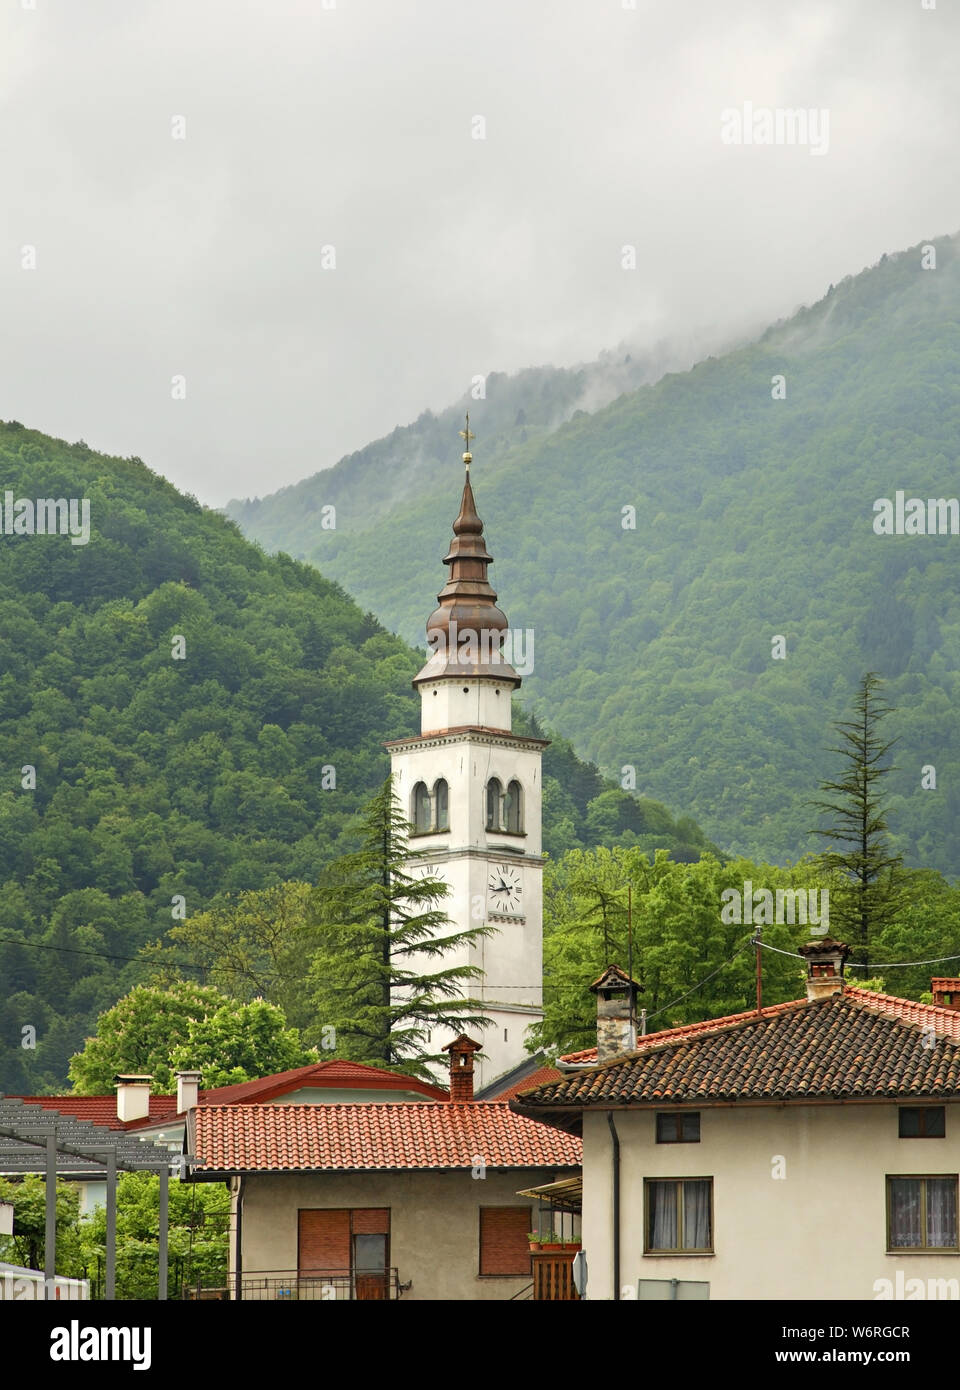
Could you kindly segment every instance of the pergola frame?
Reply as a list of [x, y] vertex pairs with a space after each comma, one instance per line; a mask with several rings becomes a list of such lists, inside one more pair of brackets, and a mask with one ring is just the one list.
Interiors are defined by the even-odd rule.
[[[159, 1173], [158, 1300], [167, 1299], [169, 1202], [169, 1177], [171, 1170], [182, 1174], [190, 1159], [130, 1133], [107, 1128], [0, 1095], [0, 1168], [7, 1173], [43, 1173], [45, 1177], [45, 1220], [44, 1299], [55, 1298], [56, 1230], [56, 1181], [58, 1176], [107, 1178], [105, 1299], [115, 1299], [116, 1251], [116, 1204], [118, 1171], [151, 1171]], [[41, 1164], [36, 1163], [38, 1151], [44, 1152]]]

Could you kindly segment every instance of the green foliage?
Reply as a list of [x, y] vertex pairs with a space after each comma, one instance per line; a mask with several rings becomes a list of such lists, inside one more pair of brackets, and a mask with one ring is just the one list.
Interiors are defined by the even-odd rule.
[[304, 984], [314, 937], [308, 925], [308, 911], [312, 887], [308, 884], [296, 881], [226, 897], [209, 911], [191, 916], [168, 931], [165, 940], [143, 950], [143, 959], [153, 964], [154, 979], [168, 983], [181, 980], [185, 971], [195, 972], [229, 998], [248, 1003], [260, 997], [280, 1006], [289, 1024], [302, 1028], [314, 1020]]
[[96, 1034], [86, 1039], [83, 1050], [70, 1059], [69, 1074], [75, 1093], [81, 1095], [103, 1095], [114, 1091], [116, 1074], [152, 1075], [152, 1093], [169, 1094], [175, 1085], [171, 1061], [175, 1049], [189, 1037], [191, 1023], [217, 1011], [224, 1003], [224, 997], [215, 989], [188, 982], [179, 982], [166, 986], [137, 985], [96, 1020]]
[[[0, 1261], [17, 1264], [35, 1270], [42, 1270], [44, 1266], [46, 1219], [46, 1186], [43, 1176], [31, 1174], [16, 1179], [0, 1178], [0, 1200], [14, 1205], [14, 1228], [12, 1236], [0, 1236]], [[70, 1277], [76, 1276], [80, 1250], [77, 1228], [79, 1202], [77, 1185], [58, 1179], [56, 1183], [56, 1222], [57, 1252], [56, 1273]]]
[[[181, 1286], [223, 1287], [226, 1283], [230, 1211], [230, 1196], [224, 1185], [183, 1183], [171, 1179], [168, 1188], [168, 1298], [180, 1298]], [[116, 1295], [119, 1300], [155, 1299], [158, 1281], [157, 1235], [159, 1220], [159, 1178], [150, 1172], [124, 1172], [118, 1181]], [[79, 1232], [83, 1260], [90, 1277], [95, 1277], [98, 1257], [105, 1250], [106, 1210], [98, 1205], [91, 1217], [80, 1223]]]
[[363, 813], [361, 850], [332, 864], [318, 885], [313, 902], [319, 945], [313, 954], [308, 975], [316, 1023], [308, 1035], [323, 1041], [323, 1029], [334, 1028], [339, 1054], [430, 1078], [426, 1061], [445, 1062], [444, 1053], [429, 1050], [428, 1037], [433, 1028], [448, 1027], [457, 1032], [488, 1022], [476, 1001], [458, 998], [467, 984], [481, 975], [479, 967], [467, 961], [469, 946], [496, 929], [486, 925], [456, 930], [441, 905], [450, 890], [443, 880], [417, 873], [417, 855], [408, 849], [409, 826], [389, 777]]
[[[388, 770], [382, 741], [412, 734], [418, 724], [418, 702], [409, 684], [422, 659], [316, 571], [283, 555], [272, 559], [242, 537], [236, 525], [179, 493], [136, 459], [109, 458], [11, 423], [0, 424], [2, 483], [17, 497], [84, 497], [90, 500], [91, 540], [83, 547], [56, 536], [3, 536], [0, 548], [0, 981], [0, 1089], [20, 1094], [62, 1090], [70, 1059], [103, 1011], [147, 976], [140, 950], [189, 919], [204, 918], [245, 894], [268, 893], [286, 882], [314, 883], [326, 863], [354, 848], [353, 818]], [[259, 971], [276, 964], [262, 935], [250, 938], [249, 1003]], [[432, 573], [419, 598], [420, 615], [427, 613], [436, 584]], [[573, 842], [580, 842], [587, 809], [578, 799]], [[308, 529], [320, 530], [320, 516], [303, 510]], [[24, 767], [36, 768], [36, 787], [24, 786]], [[184, 660], [173, 658], [176, 637], [185, 639]], [[586, 782], [597, 775], [572, 759]]]
[[[619, 782], [620, 768], [633, 765], [641, 793], [692, 814], [718, 844], [756, 859], [793, 860], [812, 848], [806, 802], [825, 771], [824, 728], [847, 709], [861, 671], [875, 669], [888, 680], [900, 768], [889, 781], [893, 848], [918, 865], [956, 873], [955, 828], [960, 802], [960, 593], [955, 582], [958, 536], [876, 536], [872, 502], [901, 490], [924, 498], [957, 496], [957, 442], [960, 419], [960, 241], [936, 238], [937, 270], [924, 273], [918, 246], [846, 280], [755, 342], [624, 394], [603, 408], [571, 420], [573, 401], [545, 374], [487, 381], [487, 400], [469, 404], [477, 431], [475, 491], [495, 563], [493, 577], [512, 623], [535, 630], [537, 663], [522, 696]], [[312, 560], [409, 641], [423, 641], [424, 592], [433, 592], [456, 503], [454, 418], [430, 417], [286, 491], [233, 511], [249, 535]], [[333, 499], [351, 522], [332, 533], [308, 529], [294, 514]], [[548, 827], [550, 851], [589, 844], [570, 819], [559, 837]], [[920, 769], [936, 764], [937, 790], [921, 790]], [[771, 376], [786, 375], [787, 398], [771, 399]], [[774, 635], [786, 636], [786, 660], [770, 660]], [[373, 493], [390, 518], [363, 514]], [[624, 506], [636, 507], [636, 531], [621, 526]], [[543, 412], [539, 399], [556, 389], [555, 412]], [[514, 422], [518, 408], [527, 412], [527, 442]]]
[[281, 1009], [263, 1002], [242, 1003], [224, 996], [216, 988], [180, 981], [162, 985], [138, 985], [97, 1019], [97, 1032], [70, 1061], [70, 1075], [76, 1094], [94, 1095], [112, 1092], [117, 1073], [152, 1075], [151, 1091], [169, 1094], [175, 1087], [175, 1070], [201, 1069], [205, 1088], [232, 1084], [316, 1061], [317, 1054], [301, 1047], [296, 1029], [288, 1029]]
[[[168, 1298], [180, 1298], [183, 1284], [216, 1287], [226, 1284], [230, 1211], [230, 1194], [222, 1184], [187, 1184], [171, 1179], [168, 1188]], [[119, 1300], [156, 1299], [158, 1280], [159, 1177], [148, 1172], [126, 1172], [119, 1174], [117, 1194], [116, 1295]], [[78, 1184], [57, 1180], [57, 1275], [90, 1279], [92, 1298], [102, 1297], [106, 1241], [106, 1211], [99, 1205], [88, 1217], [78, 1217]], [[14, 1237], [0, 1237], [0, 1260], [43, 1269], [45, 1234], [45, 1182], [41, 1176], [28, 1175], [19, 1180], [0, 1179], [0, 1200], [14, 1202]]]
[[[832, 907], [842, 882], [840, 871], [826, 869], [814, 855], [785, 868], [738, 858], [721, 863], [708, 853], [697, 863], [673, 862], [663, 850], [651, 858], [634, 849], [573, 851], [546, 866], [544, 921], [544, 1022], [527, 1039], [531, 1052], [539, 1047], [562, 1053], [596, 1045], [596, 999], [587, 986], [612, 962], [628, 969], [627, 890], [632, 889], [633, 975], [639, 984], [638, 1010], [647, 1009], [647, 1032], [751, 1009], [756, 1003], [754, 926], [721, 921], [722, 894], [731, 888], [742, 894], [747, 880], [757, 889], [830, 891], [830, 935], [836, 935]], [[960, 959], [960, 890], [931, 869], [903, 872], [903, 907], [897, 917], [878, 924], [871, 943], [872, 958], [884, 967], [884, 979], [867, 979], [865, 966], [851, 961], [846, 968], [850, 984], [920, 1000], [935, 974], [956, 973]], [[798, 958], [762, 951], [762, 997], [765, 1005], [804, 996], [805, 965]], [[793, 952], [812, 935], [808, 924], [764, 924], [762, 941], [779, 951]], [[928, 961], [903, 970], [901, 962]]]
[[853, 717], [834, 724], [841, 737], [841, 747], [830, 750], [844, 759], [839, 781], [826, 780], [820, 788], [829, 798], [813, 803], [831, 822], [816, 832], [833, 846], [819, 857], [824, 869], [836, 876], [839, 885], [831, 908], [837, 936], [852, 945], [850, 960], [868, 969], [872, 942], [882, 929], [894, 925], [903, 903], [903, 856], [891, 854], [881, 781], [892, 771], [886, 758], [893, 744], [880, 740], [879, 721], [893, 712], [879, 692], [882, 683], [873, 672], [863, 676], [854, 703]]
[[[871, 939], [871, 959], [869, 970], [883, 972], [883, 991], [904, 997], [931, 1002], [930, 983], [932, 977], [960, 974], [960, 890], [932, 870], [905, 870], [902, 879], [902, 904], [894, 921], [881, 923]], [[848, 963], [847, 971], [852, 983], [863, 984], [864, 969]], [[900, 962], [930, 962], [903, 969]]]
[[[758, 888], [827, 887], [830, 879], [815, 873], [810, 862], [783, 868], [738, 859], [723, 864], [707, 853], [696, 863], [673, 862], [664, 850], [650, 858], [636, 848], [571, 852], [547, 866], [545, 876], [544, 1021], [530, 1030], [529, 1050], [574, 1051], [596, 1045], [596, 999], [587, 986], [611, 963], [629, 966], [628, 888], [632, 890], [632, 972], [640, 987], [637, 1010], [647, 1009], [647, 1032], [740, 1011], [755, 1004], [755, 953], [751, 945], [753, 926], [721, 921], [722, 892], [732, 887], [742, 893], [745, 879]], [[765, 951], [763, 959], [763, 1000], [768, 1004], [800, 996], [803, 989], [803, 966], [798, 960]], [[810, 936], [807, 926], [765, 925], [764, 940], [772, 946], [791, 951]]]
[[205, 1089], [226, 1086], [313, 1063], [319, 1060], [317, 1051], [301, 1047], [298, 1030], [287, 1027], [282, 1009], [261, 1000], [241, 1005], [232, 1000], [224, 1003], [214, 1014], [190, 1023], [187, 1039], [172, 1054], [173, 1070], [196, 1069], [201, 1071]]

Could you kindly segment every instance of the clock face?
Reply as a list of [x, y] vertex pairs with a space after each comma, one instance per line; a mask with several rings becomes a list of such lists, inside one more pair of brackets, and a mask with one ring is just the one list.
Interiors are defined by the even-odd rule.
[[497, 864], [491, 867], [488, 877], [488, 896], [494, 911], [517, 913], [522, 909], [522, 891], [521, 874], [513, 864]]
[[[413, 877], [421, 882], [434, 881], [440, 885], [445, 886], [445, 880], [440, 866], [424, 865], [419, 865], [413, 871]], [[442, 894], [442, 887], [440, 891]]]

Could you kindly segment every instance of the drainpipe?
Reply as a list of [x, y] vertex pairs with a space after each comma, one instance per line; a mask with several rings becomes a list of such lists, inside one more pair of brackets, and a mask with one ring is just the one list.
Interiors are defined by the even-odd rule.
[[238, 1185], [236, 1213], [236, 1243], [235, 1276], [236, 1280], [235, 1299], [242, 1301], [242, 1218], [245, 1177], [241, 1174]]
[[613, 1271], [614, 1299], [619, 1299], [620, 1293], [620, 1143], [612, 1112], [608, 1110], [607, 1115], [612, 1141], [613, 1169]]

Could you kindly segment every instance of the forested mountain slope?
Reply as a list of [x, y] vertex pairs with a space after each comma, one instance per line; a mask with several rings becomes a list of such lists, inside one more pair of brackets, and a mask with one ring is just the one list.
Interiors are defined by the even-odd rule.
[[[291, 879], [310, 880], [338, 852], [353, 845], [347, 827], [390, 768], [382, 741], [410, 734], [418, 727], [418, 702], [409, 683], [424, 658], [361, 611], [336, 584], [289, 558], [269, 558], [229, 521], [178, 492], [136, 459], [109, 458], [11, 423], [0, 424], [0, 497], [90, 499], [90, 543], [74, 545], [67, 535], [0, 535], [0, 1092], [63, 1086], [68, 1059], [92, 1029], [97, 1014], [144, 977], [142, 965], [126, 961], [185, 914], [198, 912], [222, 895]], [[680, 857], [697, 858], [702, 835], [688, 818], [676, 824], [661, 805], [620, 795], [559, 740], [545, 756], [546, 839], [555, 852], [612, 837], [619, 843], [664, 844]], [[432, 579], [419, 598], [424, 613], [431, 602]]]
[[[519, 427], [507, 452], [484, 451], [483, 401], [475, 409], [474, 486], [496, 564], [492, 573], [512, 624], [535, 630], [536, 665], [524, 686], [539, 714], [610, 774], [635, 765], [638, 789], [694, 814], [707, 833], [731, 850], [781, 861], [811, 848], [808, 799], [831, 770], [829, 721], [844, 715], [857, 678], [870, 667], [888, 680], [887, 695], [899, 708], [887, 728], [899, 737], [891, 818], [897, 844], [911, 862], [954, 874], [960, 865], [956, 824], [960, 803], [958, 535], [875, 535], [873, 503], [880, 497], [952, 498], [960, 495], [960, 267], [957, 238], [938, 238], [935, 269], [918, 245], [832, 287], [821, 301], [769, 329], [757, 342], [623, 395], [606, 407], [524, 440]], [[407, 639], [420, 638], [424, 588], [437, 587], [437, 560], [444, 552], [458, 474], [458, 447], [450, 422], [448, 506], [441, 517], [433, 482], [372, 531], [362, 512], [369, 481], [338, 476], [338, 529], [320, 532], [303, 553]], [[238, 514], [251, 535], [282, 545], [283, 493]], [[300, 487], [320, 505], [333, 481], [322, 473]], [[921, 789], [921, 768], [934, 765], [937, 789]], [[774, 637], [785, 637], [785, 659], [772, 659]], [[623, 527], [627, 507], [636, 508], [636, 530]]]

